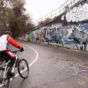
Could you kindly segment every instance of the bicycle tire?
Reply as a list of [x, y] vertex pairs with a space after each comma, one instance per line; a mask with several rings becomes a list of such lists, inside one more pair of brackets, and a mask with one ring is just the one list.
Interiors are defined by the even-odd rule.
[[[10, 81], [10, 77], [8, 77], [4, 79], [3, 77], [1, 82], [0, 82], [2, 85], [2, 87], [0, 88], [9, 88]], [[4, 69], [3, 67], [2, 71], [6, 70]], [[1, 70], [1, 69], [0, 68], [0, 70]]]
[[4, 71], [5, 69], [2, 67], [0, 67], [0, 85], [3, 81], [3, 77]]
[[[20, 59], [18, 63], [18, 72], [20, 76], [20, 77], [24, 79], [28, 77], [29, 73], [29, 68], [28, 63], [26, 59]], [[25, 62], [26, 66], [26, 67], [25, 70], [26, 68], [25, 72], [22, 72], [21, 69], [21, 63], [24, 62]], [[27, 70], [27, 75], [24, 76], [23, 73], [26, 73]]]

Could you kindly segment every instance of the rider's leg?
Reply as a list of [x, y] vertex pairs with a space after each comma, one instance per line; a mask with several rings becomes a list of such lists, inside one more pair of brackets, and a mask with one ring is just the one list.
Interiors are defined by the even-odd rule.
[[8, 65], [9, 67], [13, 67], [13, 66], [15, 62], [15, 58], [13, 59], [9, 58], [11, 59], [9, 59], [10, 61]]
[[12, 68], [15, 62], [15, 55], [9, 50], [7, 50], [6, 53], [6, 60], [10, 61], [8, 65], [8, 70], [7, 74], [10, 76], [14, 76], [16, 74], [12, 73]]
[[10, 58], [10, 61], [8, 65], [9, 69], [8, 70], [8, 74], [13, 74], [14, 76], [14, 73], [12, 73], [12, 68], [15, 62], [15, 57], [12, 61]]
[[10, 61], [8, 65], [8, 69], [9, 68], [7, 73], [11, 75], [12, 76], [14, 76], [14, 73], [12, 73], [12, 68], [15, 62], [15, 55], [11, 52], [9, 51], [11, 50], [4, 50], [6, 51], [2, 51], [1, 54], [4, 58], [5, 58], [6, 62]]

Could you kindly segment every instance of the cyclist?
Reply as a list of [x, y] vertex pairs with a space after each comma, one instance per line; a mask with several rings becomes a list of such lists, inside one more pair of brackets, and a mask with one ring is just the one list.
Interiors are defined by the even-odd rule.
[[9, 64], [9, 68], [7, 74], [8, 76], [12, 76], [16, 75], [12, 72], [12, 68], [14, 64], [15, 60], [15, 56], [11, 51], [9, 48], [9, 44], [13, 45], [14, 47], [20, 49], [20, 51], [24, 51], [23, 47], [16, 42], [11, 36], [12, 36], [12, 33], [10, 31], [6, 31], [0, 38], [0, 52], [1, 56], [5, 58], [6, 62], [10, 61]]

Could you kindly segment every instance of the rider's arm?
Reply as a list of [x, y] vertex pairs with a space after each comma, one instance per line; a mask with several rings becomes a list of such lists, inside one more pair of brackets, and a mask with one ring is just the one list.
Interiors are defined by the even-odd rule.
[[10, 44], [19, 49], [20, 49], [24, 48], [18, 44], [11, 36], [9, 36], [8, 41]]

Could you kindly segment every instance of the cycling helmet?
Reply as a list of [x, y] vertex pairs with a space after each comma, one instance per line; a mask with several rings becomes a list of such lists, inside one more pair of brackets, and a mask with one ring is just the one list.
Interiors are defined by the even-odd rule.
[[7, 31], [3, 34], [10, 34], [8, 35], [12, 36], [12, 32], [11, 31]]

